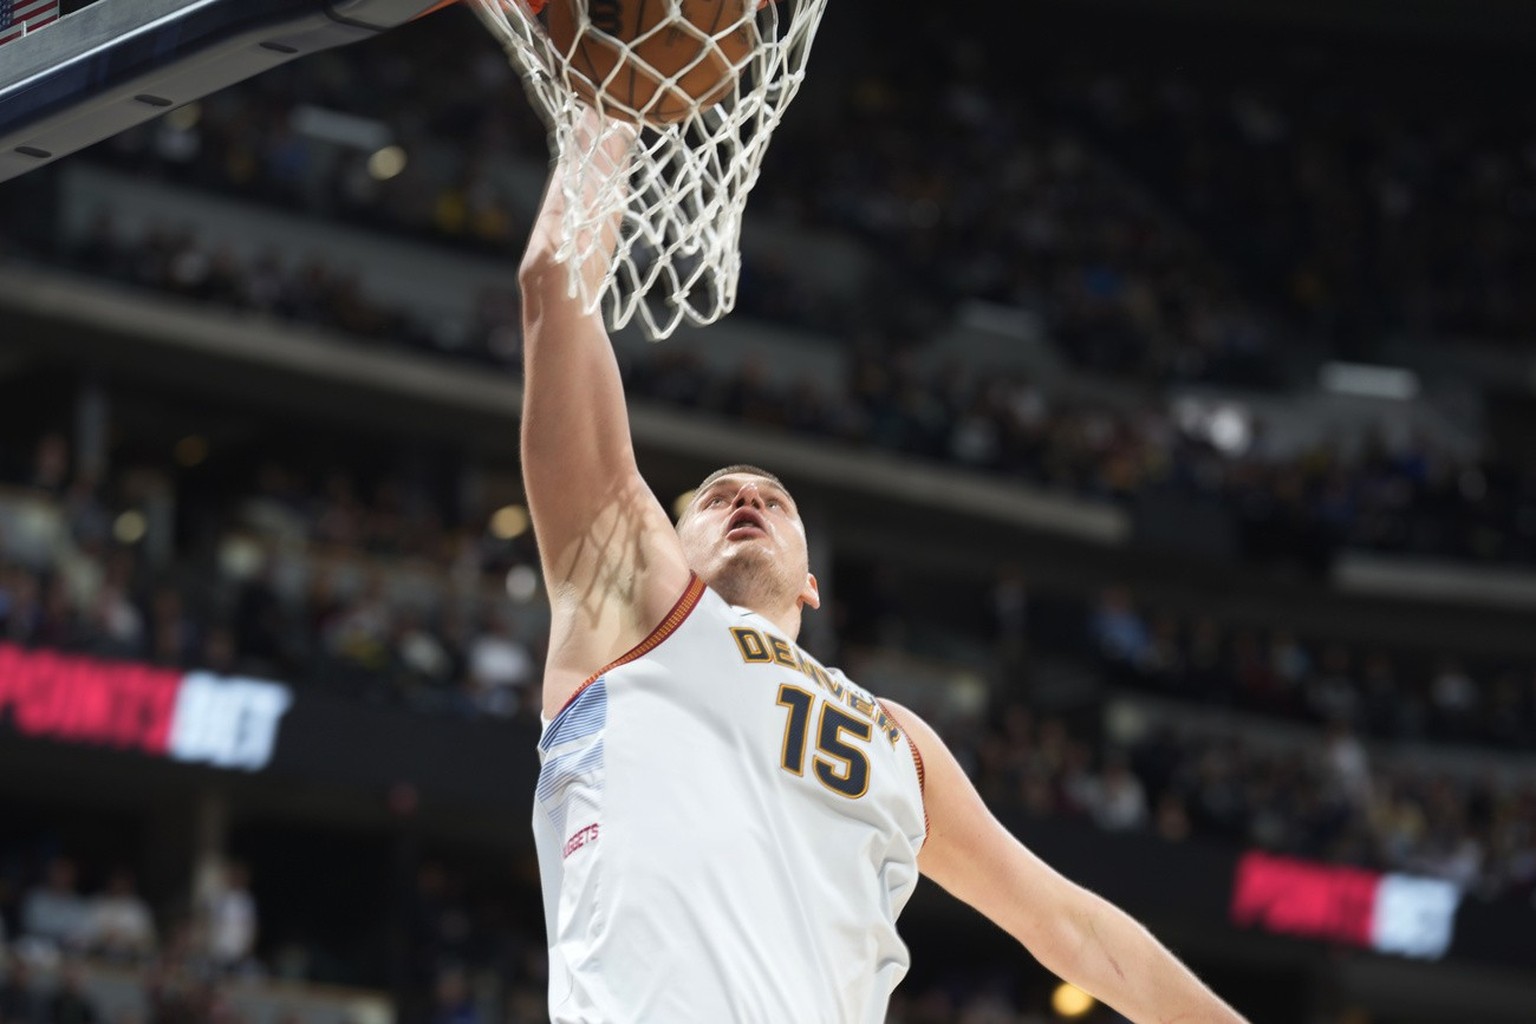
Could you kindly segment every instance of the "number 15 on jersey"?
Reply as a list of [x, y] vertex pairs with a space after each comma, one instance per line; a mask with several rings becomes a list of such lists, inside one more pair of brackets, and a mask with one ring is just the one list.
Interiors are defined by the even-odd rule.
[[870, 763], [865, 751], [849, 742], [850, 739], [867, 743], [872, 736], [872, 725], [796, 686], [785, 684], [779, 688], [777, 705], [788, 710], [781, 755], [781, 768], [797, 776], [803, 777], [813, 708], [819, 703], [820, 709], [815, 726], [816, 752], [812, 757], [812, 772], [820, 783], [835, 793], [850, 799], [859, 799], [868, 791]]

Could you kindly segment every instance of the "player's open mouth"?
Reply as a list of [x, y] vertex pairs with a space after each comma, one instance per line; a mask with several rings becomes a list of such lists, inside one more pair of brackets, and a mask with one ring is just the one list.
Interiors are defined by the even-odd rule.
[[764, 523], [760, 516], [752, 509], [742, 509], [734, 513], [728, 523], [726, 535], [727, 539], [736, 540], [756, 536], [766, 536], [767, 531]]

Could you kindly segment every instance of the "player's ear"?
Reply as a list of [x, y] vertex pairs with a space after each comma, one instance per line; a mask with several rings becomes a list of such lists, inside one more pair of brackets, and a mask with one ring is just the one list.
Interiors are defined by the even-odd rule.
[[798, 597], [801, 607], [808, 606], [813, 609], [818, 609], [820, 605], [819, 584], [814, 574], [807, 572], [804, 586]]

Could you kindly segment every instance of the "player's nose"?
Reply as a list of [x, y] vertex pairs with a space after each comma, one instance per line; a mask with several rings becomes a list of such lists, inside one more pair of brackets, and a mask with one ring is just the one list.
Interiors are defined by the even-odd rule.
[[764, 506], [758, 486], [753, 482], [750, 481], [743, 483], [737, 494], [733, 504], [737, 507], [750, 504], [754, 507], [760, 508]]

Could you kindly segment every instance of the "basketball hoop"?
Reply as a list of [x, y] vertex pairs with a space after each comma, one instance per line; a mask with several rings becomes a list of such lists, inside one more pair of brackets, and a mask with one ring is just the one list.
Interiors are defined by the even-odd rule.
[[[466, 0], [507, 51], [533, 104], [546, 121], [563, 180], [551, 184], [583, 202], [566, 202], [559, 257], [570, 269], [570, 291], [589, 312], [601, 308], [615, 331], [637, 318], [653, 341], [670, 336], [681, 324], [709, 325], [734, 308], [741, 265], [740, 232], [744, 208], [772, 134], [802, 83], [806, 60], [828, 0], [782, 0], [757, 7], [752, 0], [742, 0], [739, 17], [703, 32], [684, 23], [684, 0], [662, 0], [669, 12], [657, 29], [629, 42], [594, 30], [586, 0], [553, 0], [572, 5], [578, 31], [563, 52], [538, 14], [546, 0]], [[657, 33], [680, 30], [698, 35], [698, 54], [683, 66], [658, 69], [641, 54], [654, 53]], [[581, 274], [612, 234], [593, 228], [618, 216], [622, 224], [618, 242], [601, 280]], [[720, 67], [707, 91], [692, 86], [701, 71]], [[587, 47], [596, 38], [605, 50], [606, 70]], [[748, 33], [753, 45], [743, 48], [726, 45]], [[627, 142], [627, 163], [613, 159]], [[635, 68], [648, 86], [637, 93]], [[628, 93], [616, 83], [628, 75]]]

